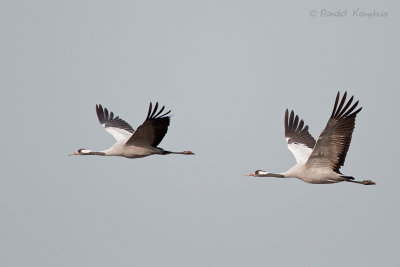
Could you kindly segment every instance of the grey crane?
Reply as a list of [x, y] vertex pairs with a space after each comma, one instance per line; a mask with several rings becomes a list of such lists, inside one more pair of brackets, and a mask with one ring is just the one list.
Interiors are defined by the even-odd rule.
[[351, 176], [344, 175], [339, 171], [340, 167], [344, 165], [345, 158], [349, 148], [355, 124], [356, 115], [361, 111], [361, 107], [355, 110], [358, 104], [358, 101], [351, 106], [353, 99], [353, 95], [346, 104], [347, 91], [340, 100], [340, 92], [338, 92], [332, 113], [325, 128], [320, 135], [316, 142], [308, 131], [308, 125], [304, 126], [304, 121], [294, 114], [293, 110], [289, 113], [288, 109], [286, 109], [284, 121], [285, 131], [285, 136], [289, 149], [293, 154], [296, 160], [297, 164], [284, 173], [272, 173], [261, 170], [257, 170], [253, 173], [246, 174], [246, 176], [263, 177], [292, 178], [297, 178], [305, 182], [315, 184], [326, 184], [342, 182], [344, 181], [366, 185], [372, 185], [376, 184], [372, 180], [357, 181]]
[[113, 112], [108, 112], [107, 108], [104, 108], [100, 105], [96, 105], [97, 116], [101, 125], [116, 139], [116, 143], [108, 149], [103, 151], [94, 151], [82, 148], [75, 152], [68, 155], [88, 155], [111, 156], [120, 156], [128, 158], [140, 158], [155, 154], [165, 155], [170, 154], [175, 154], [194, 155], [192, 151], [174, 152], [168, 151], [161, 148], [157, 147], [164, 137], [167, 132], [170, 121], [170, 117], [168, 115], [170, 111], [163, 113], [165, 107], [163, 106], [158, 112], [158, 101], [153, 108], [151, 103], [150, 103], [147, 116], [144, 122], [135, 130], [126, 122], [117, 116], [115, 118]]

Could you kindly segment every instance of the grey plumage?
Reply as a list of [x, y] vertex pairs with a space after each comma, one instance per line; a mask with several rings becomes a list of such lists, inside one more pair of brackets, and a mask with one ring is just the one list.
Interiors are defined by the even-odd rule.
[[277, 174], [258, 170], [253, 173], [247, 174], [249, 176], [261, 177], [298, 178], [305, 182], [317, 184], [335, 183], [344, 181], [368, 185], [376, 184], [369, 180], [357, 181], [351, 176], [342, 175], [339, 170], [344, 163], [351, 141], [352, 135], [355, 125], [356, 115], [360, 112], [362, 108], [355, 110], [358, 104], [358, 101], [351, 105], [353, 101], [353, 95], [346, 103], [347, 91], [340, 100], [340, 93], [338, 92], [330, 119], [316, 142], [308, 131], [308, 126], [304, 126], [304, 121], [295, 116], [292, 110], [289, 117], [288, 110], [286, 110], [284, 122], [285, 128], [285, 137], [288, 143], [288, 147], [296, 158], [297, 164], [284, 173]]
[[117, 141], [112, 147], [104, 151], [94, 151], [85, 149], [81, 149], [69, 155], [91, 155], [114, 156], [122, 156], [128, 158], [138, 158], [148, 156], [154, 154], [166, 155], [167, 154], [180, 154], [193, 155], [194, 153], [190, 151], [176, 152], [168, 151], [161, 148], [157, 147], [164, 137], [167, 132], [170, 121], [170, 117], [168, 115], [170, 111], [164, 112], [165, 107], [164, 106], [158, 111], [158, 101], [153, 108], [152, 103], [150, 103], [147, 116], [144, 122], [135, 130], [125, 121], [107, 110], [100, 105], [96, 105], [96, 112], [100, 123]]

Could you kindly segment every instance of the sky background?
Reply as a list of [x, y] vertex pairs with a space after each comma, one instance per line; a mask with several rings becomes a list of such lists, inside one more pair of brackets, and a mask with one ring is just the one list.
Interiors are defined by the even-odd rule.
[[[400, 229], [398, 160], [400, 31], [399, 4], [395, 1], [232, 1], [225, 0], [199, 1], [5, 1], [0, 2], [0, 101], [2, 109], [0, 200], [0, 266], [7, 266], [359, 266], [399, 266]], [[281, 173], [296, 163], [284, 140], [283, 119], [286, 108], [294, 109], [309, 126], [315, 139], [323, 129], [331, 113], [336, 94], [339, 90], [356, 96], [364, 110], [358, 115], [352, 143], [342, 172], [361, 180], [370, 179], [376, 182], [376, 187], [354, 184], [312, 185], [296, 179], [253, 178], [242, 176], [257, 169]], [[149, 101], [156, 101], [172, 110], [171, 126], [160, 147], [173, 151], [192, 150], [196, 156], [169, 155], [134, 159], [111, 157], [67, 157], [69, 153], [81, 148], [103, 150], [111, 146], [115, 140], [99, 126], [94, 105], [102, 104], [136, 128], [146, 118]], [[358, 8], [363, 12], [387, 12], [387, 17], [361, 17], [352, 11]], [[345, 18], [320, 16], [324, 9], [330, 12], [347, 11]]]

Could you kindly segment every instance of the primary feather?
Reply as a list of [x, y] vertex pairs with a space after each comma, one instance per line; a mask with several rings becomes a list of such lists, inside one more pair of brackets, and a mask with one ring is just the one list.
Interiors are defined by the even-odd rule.
[[358, 104], [358, 100], [350, 107], [353, 100], [353, 95], [349, 100], [345, 106], [344, 105], [346, 101], [347, 92], [345, 92], [338, 107], [338, 105], [340, 98], [340, 93], [338, 92], [333, 110], [330, 118], [325, 128], [319, 137], [312, 153], [306, 164], [308, 168], [317, 167], [330, 167], [334, 172], [339, 172], [340, 167], [344, 165], [345, 159], [350, 145], [355, 124], [356, 115], [361, 111], [361, 107], [355, 111], [354, 111]]
[[150, 104], [148, 114], [145, 120], [141, 126], [140, 125], [127, 142], [128, 145], [146, 145], [157, 146], [162, 140], [167, 132], [170, 121], [170, 117], [166, 116], [171, 112], [169, 111], [162, 114], [164, 110], [164, 106], [157, 112], [158, 108], [158, 104], [157, 102], [153, 110], [151, 102]]
[[290, 116], [288, 109], [286, 109], [284, 122], [285, 130], [285, 138], [288, 144], [288, 148], [294, 156], [296, 160], [297, 164], [304, 164], [308, 159], [311, 154], [313, 148], [315, 144], [315, 140], [308, 131], [308, 125], [304, 125], [304, 121], [301, 119], [299, 123], [299, 117], [294, 115], [294, 111], [290, 111]]
[[101, 125], [105, 128], [105, 130], [109, 133], [115, 138], [117, 142], [121, 142], [125, 143], [132, 135], [134, 131], [134, 129], [126, 122], [117, 116], [115, 118], [113, 112], [108, 112], [107, 108], [103, 109], [102, 105], [98, 104], [100, 105], [96, 105], [96, 110], [97, 116]]

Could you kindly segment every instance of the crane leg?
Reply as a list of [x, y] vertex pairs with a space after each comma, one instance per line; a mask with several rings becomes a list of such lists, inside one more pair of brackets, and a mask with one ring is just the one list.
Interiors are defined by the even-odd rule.
[[344, 179], [343, 181], [355, 183], [367, 185], [376, 185], [374, 184], [376, 183], [371, 180], [358, 181], [354, 180], [355, 178], [351, 176], [349, 176], [341, 175], [342, 179], [343, 177]]
[[347, 182], [358, 183], [358, 184], [371, 185], [376, 185], [374, 184], [376, 183], [371, 180], [358, 181], [352, 180], [347, 180]]

